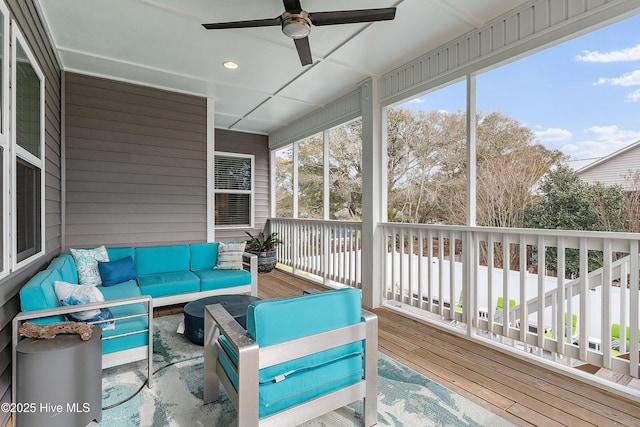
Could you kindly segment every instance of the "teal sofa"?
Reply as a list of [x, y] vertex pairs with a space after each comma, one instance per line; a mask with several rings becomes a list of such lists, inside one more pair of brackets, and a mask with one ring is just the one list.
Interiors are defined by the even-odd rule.
[[[255, 255], [244, 253], [242, 270], [214, 270], [217, 260], [219, 242], [206, 243], [135, 247], [107, 247], [110, 262], [132, 257], [137, 277], [111, 286], [98, 286], [105, 299], [105, 303], [91, 303], [81, 307], [101, 308], [108, 307], [115, 319], [115, 328], [103, 331], [102, 351], [103, 355], [103, 368], [114, 366], [150, 357], [152, 349], [147, 345], [151, 340], [153, 307], [182, 303], [214, 295], [248, 293], [257, 296], [257, 260]], [[17, 316], [14, 329], [22, 322], [49, 323], [67, 320], [65, 314], [79, 311], [78, 308], [61, 307], [54, 289], [55, 280], [78, 285], [78, 275], [74, 259], [70, 252], [65, 252], [53, 259], [47, 268], [33, 276], [20, 290], [21, 313]], [[18, 339], [17, 332], [13, 334]]]

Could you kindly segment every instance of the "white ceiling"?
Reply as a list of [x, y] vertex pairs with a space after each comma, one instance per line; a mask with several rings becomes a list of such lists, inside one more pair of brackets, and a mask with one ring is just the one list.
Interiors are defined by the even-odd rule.
[[[57, 50], [64, 70], [179, 91], [215, 99], [215, 126], [220, 128], [267, 134], [351, 91], [370, 76], [379, 76], [472, 30], [529, 0], [301, 0], [302, 7], [309, 12], [390, 7], [397, 6], [396, 20], [375, 23], [313, 27], [309, 39], [314, 63], [301, 67], [293, 41], [284, 35], [278, 27], [220, 30], [204, 30], [201, 23], [273, 18], [283, 13], [284, 7], [281, 0], [54, 0], [36, 0]], [[226, 70], [221, 64], [231, 59], [241, 66], [235, 71]]]

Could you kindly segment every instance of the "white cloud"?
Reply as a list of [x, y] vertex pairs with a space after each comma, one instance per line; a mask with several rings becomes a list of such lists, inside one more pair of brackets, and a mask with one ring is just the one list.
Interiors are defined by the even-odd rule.
[[540, 131], [535, 131], [536, 135], [541, 142], [545, 142], [558, 141], [566, 140], [572, 137], [572, 133], [566, 129], [554, 128], [550, 128]]
[[627, 98], [631, 101], [634, 102], [640, 101], [640, 89], [637, 90], [628, 94]]
[[593, 126], [585, 130], [586, 133], [592, 134], [592, 138], [576, 142], [568, 143], [559, 149], [571, 157], [570, 165], [577, 169], [609, 155], [639, 140], [640, 140], [640, 131], [627, 130], [621, 129], [615, 125], [608, 125], [606, 126]]
[[640, 60], [640, 43], [634, 47], [620, 50], [607, 52], [603, 53], [598, 51], [583, 51], [581, 55], [576, 55], [576, 60], [584, 62], [590, 62], [605, 63], [612, 62], [633, 61]]
[[599, 78], [596, 85], [608, 83], [614, 86], [635, 86], [640, 85], [640, 70], [636, 70], [630, 73], [626, 73], [619, 77], [611, 78]]
[[615, 125], [611, 125], [607, 126], [593, 126], [584, 130], [588, 133], [592, 133], [596, 134], [597, 141], [601, 141], [615, 143], [627, 141], [630, 143], [636, 140], [640, 139], [640, 132], [631, 130], [624, 130], [620, 129]]
[[405, 103], [407, 104], [421, 104], [425, 102], [424, 99], [420, 98], [416, 98], [411, 100], [407, 102]]

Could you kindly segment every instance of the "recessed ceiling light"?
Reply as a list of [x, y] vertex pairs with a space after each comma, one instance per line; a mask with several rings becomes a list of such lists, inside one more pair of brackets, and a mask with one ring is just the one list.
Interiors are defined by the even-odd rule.
[[228, 69], [233, 70], [237, 69], [239, 66], [236, 62], [230, 61], [225, 61], [224, 63], [223, 61], [223, 66]]

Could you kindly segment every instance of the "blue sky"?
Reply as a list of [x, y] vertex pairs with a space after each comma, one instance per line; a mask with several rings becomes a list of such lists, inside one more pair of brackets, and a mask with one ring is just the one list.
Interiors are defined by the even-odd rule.
[[[539, 142], [549, 148], [561, 150], [571, 158], [570, 166], [579, 168], [628, 145], [640, 139], [640, 15], [638, 15], [478, 75], [477, 80], [477, 109], [485, 114], [494, 110], [517, 119], [536, 132]], [[410, 108], [427, 110], [436, 109], [452, 111], [465, 108], [465, 84], [461, 83], [426, 95], [404, 104]]]

